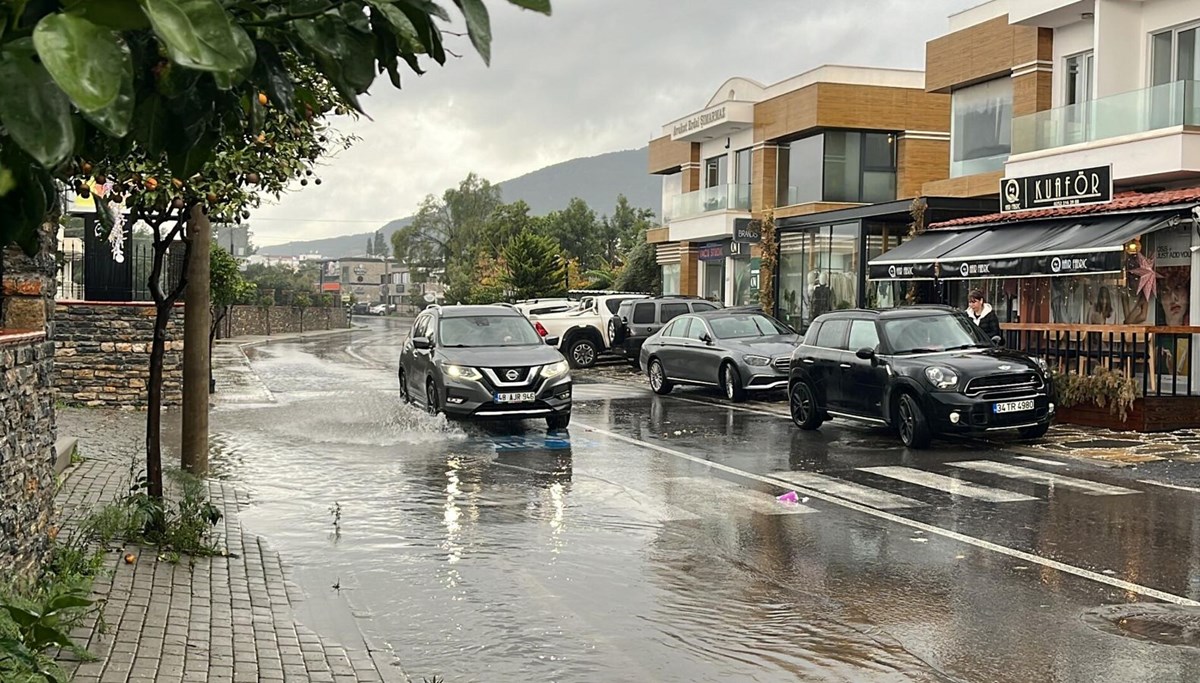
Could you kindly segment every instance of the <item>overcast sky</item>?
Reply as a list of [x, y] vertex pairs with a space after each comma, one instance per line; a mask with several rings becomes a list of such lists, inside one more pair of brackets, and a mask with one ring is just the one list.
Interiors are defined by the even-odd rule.
[[263, 245], [376, 230], [389, 220], [413, 214], [424, 195], [440, 193], [473, 171], [496, 183], [567, 159], [644, 146], [668, 122], [701, 108], [727, 78], [742, 75], [767, 85], [826, 63], [922, 69], [925, 41], [946, 32], [948, 16], [981, 0], [553, 0], [553, 17], [520, 10], [501, 0], [488, 0], [493, 30], [492, 66], [486, 68], [465, 37], [446, 36], [447, 46], [462, 57], [449, 59], [445, 67], [431, 66], [423, 77], [404, 73], [404, 90], [396, 91], [384, 77], [362, 101], [371, 119], [339, 124], [339, 129], [361, 137], [354, 147], [327, 161], [318, 172], [324, 184], [296, 187], [277, 204], [262, 207], [250, 220], [256, 244]]

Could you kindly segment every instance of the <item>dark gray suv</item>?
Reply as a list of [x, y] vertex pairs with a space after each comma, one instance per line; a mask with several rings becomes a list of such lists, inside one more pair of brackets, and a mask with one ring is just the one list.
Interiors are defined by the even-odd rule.
[[640, 367], [639, 357], [642, 346], [649, 337], [676, 317], [684, 314], [710, 311], [720, 309], [721, 305], [698, 298], [678, 295], [667, 295], [658, 298], [628, 300], [621, 302], [616, 315], [610, 321], [609, 337], [611, 341], [611, 351], [623, 357], [634, 367]]
[[427, 309], [418, 316], [400, 354], [399, 377], [402, 398], [406, 403], [415, 402], [432, 414], [444, 413], [449, 417], [488, 420], [518, 420], [544, 416], [550, 429], [563, 429], [569, 424], [572, 404], [572, 379], [567, 361], [552, 345], [557, 339], [542, 339], [528, 319], [511, 306], [437, 306]]

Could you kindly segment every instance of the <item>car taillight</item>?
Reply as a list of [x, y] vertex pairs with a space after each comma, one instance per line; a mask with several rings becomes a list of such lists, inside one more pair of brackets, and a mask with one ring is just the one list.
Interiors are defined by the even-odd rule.
[[548, 333], [545, 327], [539, 322], [535, 322], [534, 325], [536, 332], [542, 337], [547, 337]]

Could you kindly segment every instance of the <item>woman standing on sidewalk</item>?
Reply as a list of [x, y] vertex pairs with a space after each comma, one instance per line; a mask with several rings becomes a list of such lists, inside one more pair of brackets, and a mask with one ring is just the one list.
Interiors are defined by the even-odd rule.
[[968, 308], [966, 312], [969, 317], [990, 340], [1002, 336], [1002, 331], [997, 317], [991, 305], [985, 302], [982, 290], [973, 288], [968, 295]]

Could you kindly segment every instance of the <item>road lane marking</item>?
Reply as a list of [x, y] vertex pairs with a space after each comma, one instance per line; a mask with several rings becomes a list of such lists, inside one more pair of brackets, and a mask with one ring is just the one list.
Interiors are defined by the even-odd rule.
[[1200, 493], [1200, 488], [1186, 486], [1153, 481], [1151, 480], [1138, 480], [1140, 483], [1168, 488], [1196, 493]]
[[[909, 519], [899, 515], [850, 501], [809, 488], [796, 485], [798, 489], [810, 497], [900, 525], [919, 530], [1027, 562], [1031, 562], [1039, 565], [1122, 590], [1182, 606], [1200, 607], [1200, 602], [1097, 572], [1082, 568], [929, 524]], [[744, 478], [783, 488], [793, 488], [790, 484], [774, 478], [748, 472], [720, 463], [710, 461], [687, 453], [576, 422], [575, 425], [612, 439], [702, 465]]]
[[858, 470], [925, 487], [946, 492], [954, 495], [977, 499], [981, 501], [999, 503], [1032, 501], [1038, 498], [1022, 494], [980, 485], [947, 476], [899, 466], [874, 467], [858, 468]]
[[1030, 456], [1015, 456], [1016, 459], [1057, 467], [1068, 467], [1067, 463], [1056, 461]]
[[986, 460], [968, 461], [947, 463], [953, 467], [988, 473], [1013, 479], [1062, 488], [1078, 490], [1088, 495], [1121, 495], [1138, 494], [1140, 491], [1112, 485], [1069, 477], [1039, 470]]
[[788, 471], [780, 471], [769, 475], [786, 482], [806, 487], [832, 495], [851, 500], [880, 509], [896, 509], [922, 507], [926, 504], [906, 497], [828, 476], [810, 472]]
[[745, 509], [764, 515], [786, 515], [815, 513], [816, 509], [797, 503], [780, 503], [770, 494], [750, 489], [732, 482], [710, 476], [706, 478], [698, 477], [684, 477], [668, 478], [664, 480], [670, 487], [670, 494], [675, 504], [687, 509], [717, 509], [722, 510]]
[[714, 401], [690, 398], [673, 395], [664, 397], [672, 400], [704, 405], [711, 407], [720, 408], [775, 417], [781, 417], [787, 419], [791, 419], [790, 414], [783, 411], [778, 411], [768, 410], [764, 408], [718, 403]]

